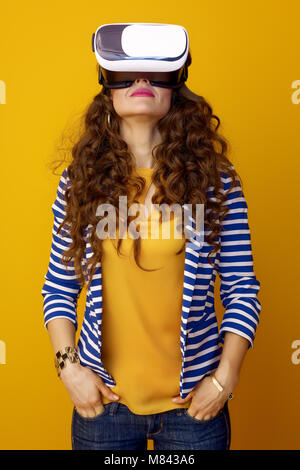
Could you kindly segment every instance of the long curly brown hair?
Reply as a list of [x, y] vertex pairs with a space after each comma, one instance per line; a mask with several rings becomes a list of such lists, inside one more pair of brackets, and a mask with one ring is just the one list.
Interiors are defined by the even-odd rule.
[[[195, 204], [204, 204], [205, 210], [204, 227], [208, 232], [204, 240], [213, 247], [207, 260], [212, 264], [210, 257], [220, 249], [219, 237], [222, 221], [229, 209], [223, 205], [227, 194], [240, 178], [227, 155], [229, 142], [218, 132], [220, 120], [212, 111], [212, 106], [201, 96], [194, 93], [184, 85], [173, 91], [171, 106], [168, 113], [156, 123], [163, 142], [153, 148], [152, 153], [155, 168], [151, 178], [157, 190], [151, 200], [153, 204], [192, 204], [194, 214]], [[84, 127], [79, 139], [72, 148], [72, 160], [66, 171], [71, 183], [65, 192], [66, 208], [66, 216], [59, 229], [65, 226], [72, 241], [63, 255], [62, 262], [67, 266], [72, 259], [76, 275], [83, 286], [86, 279], [89, 286], [98, 263], [102, 256], [102, 240], [97, 236], [96, 227], [101, 217], [96, 216], [97, 206], [102, 203], [110, 203], [115, 207], [117, 216], [119, 212], [119, 196], [127, 196], [128, 206], [141, 194], [145, 186], [144, 177], [132, 175], [135, 160], [126, 143], [120, 136], [119, 130], [120, 118], [114, 110], [110, 89], [103, 87], [83, 114]], [[86, 229], [90, 224], [89, 241], [93, 253], [83, 269], [82, 260], [86, 247]], [[141, 239], [136, 237], [133, 241], [135, 263], [142, 269], [148, 271], [140, 265]], [[231, 186], [225, 194], [222, 190], [221, 171], [231, 178]], [[214, 199], [206, 197], [209, 185], [213, 187]], [[189, 67], [192, 61], [190, 51], [186, 59]], [[120, 253], [122, 239], [118, 239], [117, 252]], [[108, 125], [108, 113], [112, 117]], [[178, 254], [184, 249], [185, 242]]]

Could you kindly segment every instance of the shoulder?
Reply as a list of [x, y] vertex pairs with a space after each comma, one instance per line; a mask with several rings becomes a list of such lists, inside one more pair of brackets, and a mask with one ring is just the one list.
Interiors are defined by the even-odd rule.
[[65, 203], [65, 193], [67, 189], [71, 186], [71, 181], [68, 175], [68, 167], [66, 167], [63, 171], [60, 177], [57, 188], [57, 192], [56, 197], [59, 202], [64, 205]]
[[65, 191], [71, 184], [70, 177], [69, 179], [68, 172], [68, 168], [70, 167], [66, 167], [63, 171], [60, 177], [60, 178], [59, 182], [58, 187], [61, 191]]
[[55, 200], [52, 205], [52, 209], [54, 213], [55, 216], [61, 217], [65, 215], [66, 202], [65, 198], [65, 194], [66, 190], [70, 185], [71, 184], [70, 180], [68, 176], [68, 168], [69, 167], [65, 168], [60, 177], [59, 182], [57, 187], [56, 196]]
[[240, 176], [238, 174], [233, 164], [232, 163], [228, 169], [228, 170], [224, 171], [224, 170], [219, 172], [222, 185], [222, 190], [221, 190], [223, 193], [240, 190], [242, 189]]

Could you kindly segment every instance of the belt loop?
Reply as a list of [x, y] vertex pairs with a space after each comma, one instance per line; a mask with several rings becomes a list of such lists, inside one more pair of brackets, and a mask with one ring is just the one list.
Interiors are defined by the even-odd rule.
[[119, 402], [111, 402], [111, 406], [109, 408], [109, 413], [111, 416], [115, 415], [117, 411], [119, 406]]

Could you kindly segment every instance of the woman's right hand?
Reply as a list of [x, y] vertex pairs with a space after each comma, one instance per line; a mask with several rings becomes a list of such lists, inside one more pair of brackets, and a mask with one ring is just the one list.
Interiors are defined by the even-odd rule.
[[101, 393], [107, 398], [112, 401], [118, 400], [119, 396], [115, 395], [111, 390], [97, 374], [88, 367], [85, 367], [77, 363], [68, 363], [61, 371], [61, 379], [64, 384], [71, 399], [78, 413], [84, 417], [93, 417], [101, 413], [104, 408], [102, 401]]

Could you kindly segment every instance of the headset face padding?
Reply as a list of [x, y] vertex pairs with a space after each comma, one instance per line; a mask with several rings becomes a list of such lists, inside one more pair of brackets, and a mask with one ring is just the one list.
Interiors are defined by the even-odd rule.
[[147, 78], [152, 86], [155, 86], [169, 88], [177, 88], [181, 87], [186, 80], [188, 75], [188, 70], [186, 65], [181, 69], [176, 71], [170, 72], [118, 72], [108, 71], [100, 67], [99, 68], [99, 83], [108, 88], [123, 88], [131, 86], [134, 81], [138, 78]]

